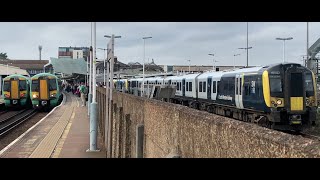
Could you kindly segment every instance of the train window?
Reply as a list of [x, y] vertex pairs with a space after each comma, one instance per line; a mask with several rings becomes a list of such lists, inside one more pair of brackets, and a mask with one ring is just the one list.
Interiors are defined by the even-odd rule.
[[280, 77], [278, 78], [270, 78], [270, 89], [271, 93], [281, 93], [282, 91], [282, 83]]
[[206, 83], [207, 82], [203, 82], [203, 92], [206, 92], [206, 87], [207, 89]]
[[[187, 84], [186, 89], [186, 91], [189, 91], [188, 86]], [[185, 83], [188, 84], [188, 82]]]
[[32, 86], [31, 84], [32, 89], [30, 90], [35, 91], [39, 91], [39, 81], [37, 80], [33, 80], [32, 82]]
[[307, 73], [305, 77], [305, 84], [306, 96], [309, 97], [314, 95], [314, 89], [313, 84], [312, 75], [311, 73]]
[[27, 85], [25, 80], [20, 80], [19, 83], [19, 90], [21, 91], [25, 91], [27, 89]]
[[213, 89], [213, 93], [216, 93], [216, 81], [213, 81], [213, 87], [212, 85]]
[[220, 81], [217, 81], [217, 93], [220, 93], [220, 88], [221, 84], [220, 86]]
[[242, 78], [240, 78], [240, 82], [239, 91], [239, 95], [243, 94], [242, 93]]
[[236, 78], [236, 93], [234, 94], [238, 95], [238, 78]]
[[3, 90], [4, 91], [9, 91], [10, 89], [10, 81], [4, 81]]
[[[229, 84], [229, 92], [233, 92], [234, 90], [234, 83], [235, 82]], [[230, 81], [229, 80], [229, 82], [230, 82]]]
[[48, 80], [49, 82], [49, 91], [57, 90], [56, 79], [50, 79]]
[[192, 82], [189, 82], [189, 91], [192, 91]]
[[199, 92], [202, 92], [202, 82], [199, 82]]

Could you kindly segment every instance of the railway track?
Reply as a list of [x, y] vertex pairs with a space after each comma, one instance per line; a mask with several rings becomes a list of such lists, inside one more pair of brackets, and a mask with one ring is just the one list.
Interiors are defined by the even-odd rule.
[[320, 136], [313, 135], [309, 134], [301, 133], [299, 135], [305, 138], [307, 138], [315, 140], [320, 141]]
[[25, 110], [14, 112], [9, 112], [5, 113], [0, 116], [0, 137], [2, 137], [10, 131], [25, 121], [37, 114], [37, 111], [33, 109], [29, 110]]

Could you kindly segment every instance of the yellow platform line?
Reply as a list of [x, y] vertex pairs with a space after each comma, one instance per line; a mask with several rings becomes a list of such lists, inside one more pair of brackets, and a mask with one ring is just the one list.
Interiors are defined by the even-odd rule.
[[37, 147], [33, 153], [28, 157], [30, 158], [49, 158], [51, 155], [58, 142], [62, 134], [70, 119], [70, 117], [73, 111], [73, 107], [69, 108], [71, 109], [66, 109], [65, 111], [59, 120], [50, 131], [47, 135], [41, 142]]

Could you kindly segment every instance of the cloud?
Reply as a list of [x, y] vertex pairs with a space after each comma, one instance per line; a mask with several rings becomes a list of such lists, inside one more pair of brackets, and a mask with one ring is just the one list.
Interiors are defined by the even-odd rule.
[[[171, 64], [188, 65], [187, 60], [191, 59], [191, 64], [202, 65], [213, 65], [213, 58], [219, 61], [217, 65], [233, 65], [235, 59], [236, 65], [246, 65], [246, 51], [237, 49], [241, 47], [246, 47], [246, 22], [98, 22], [96, 34], [96, 47], [105, 48], [110, 39], [103, 36], [113, 34], [123, 36], [119, 39], [115, 39], [115, 52], [120, 61], [127, 63], [133, 61], [143, 62], [143, 49], [144, 45], [142, 37], [147, 36], [152, 36], [152, 39], [145, 40], [145, 61], [154, 59], [157, 64]], [[58, 46], [91, 46], [90, 28], [91, 22], [34, 22], [30, 23], [26, 22], [2, 22], [0, 25], [0, 51], [7, 53], [9, 58], [14, 59], [39, 59], [38, 45], [43, 45], [42, 55], [42, 59], [47, 59], [58, 56]], [[301, 63], [301, 55], [305, 54], [306, 50], [306, 23], [300, 22], [249, 22], [249, 46], [254, 47], [249, 52], [249, 65], [265, 65], [269, 63], [283, 62], [283, 42], [275, 40], [276, 37], [292, 37], [294, 39], [286, 42], [286, 59], [291, 62]], [[309, 27], [310, 31], [309, 36], [309, 47], [320, 37], [319, 31], [320, 23], [312, 22]], [[103, 58], [103, 51], [97, 49], [97, 58]], [[235, 53], [240, 53], [241, 55], [234, 58]], [[208, 53], [215, 53], [214, 57], [208, 55]]]

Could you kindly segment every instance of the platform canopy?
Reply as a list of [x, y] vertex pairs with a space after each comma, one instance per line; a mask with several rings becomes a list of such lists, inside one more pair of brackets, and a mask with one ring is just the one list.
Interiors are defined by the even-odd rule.
[[49, 64], [51, 64], [55, 72], [57, 72], [67, 74], [81, 74], [86, 75], [87, 73], [87, 63], [84, 59], [84, 58], [75, 59], [69, 58], [52, 58], [51, 56]]
[[26, 70], [22, 69], [21, 69], [18, 67], [0, 64], [0, 76], [6, 75], [19, 74], [26, 76], [29, 76], [29, 74]]

